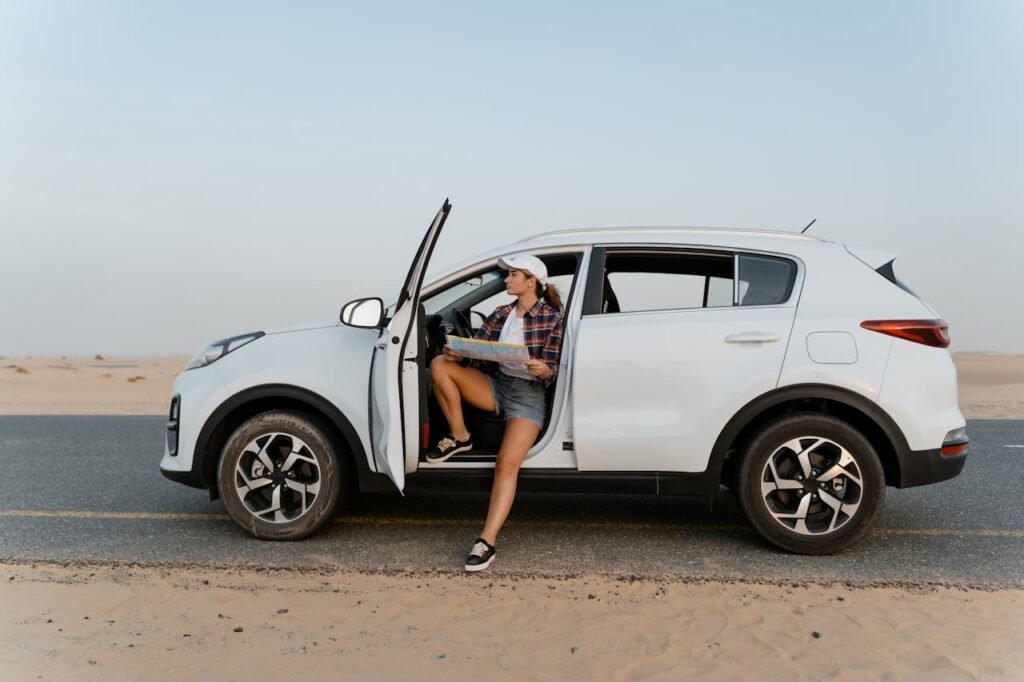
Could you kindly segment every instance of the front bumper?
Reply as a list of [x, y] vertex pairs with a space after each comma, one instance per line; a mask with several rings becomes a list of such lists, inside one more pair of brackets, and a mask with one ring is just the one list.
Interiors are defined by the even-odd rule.
[[[179, 453], [181, 418], [181, 395], [176, 393], [172, 398], [166, 428], [165, 459], [171, 462], [175, 461]], [[196, 469], [196, 458], [193, 457], [191, 467], [187, 470], [166, 469], [161, 465], [161, 472], [167, 479], [193, 487], [202, 488], [206, 486]]]
[[205, 489], [208, 487], [199, 471], [189, 470], [180, 471], [176, 470], [169, 470], [161, 468], [161, 474], [166, 478], [172, 481], [196, 488]]
[[201, 469], [201, 457], [197, 457], [196, 449], [199, 432], [215, 409], [227, 399], [227, 391], [214, 365], [186, 371], [179, 375], [173, 386], [171, 408], [168, 418], [163, 457], [160, 463], [161, 474], [172, 481], [199, 488], [207, 488]]

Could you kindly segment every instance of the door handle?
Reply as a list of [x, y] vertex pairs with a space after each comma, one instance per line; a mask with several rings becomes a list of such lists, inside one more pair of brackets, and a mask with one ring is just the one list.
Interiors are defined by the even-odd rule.
[[728, 335], [724, 339], [726, 343], [739, 344], [768, 343], [778, 342], [781, 339], [780, 335], [764, 332], [742, 332]]

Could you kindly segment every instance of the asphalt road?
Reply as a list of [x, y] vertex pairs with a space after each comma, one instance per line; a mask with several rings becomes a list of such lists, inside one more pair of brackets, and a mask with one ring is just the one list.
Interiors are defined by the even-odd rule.
[[[92, 562], [176, 566], [267, 567], [326, 571], [461, 572], [462, 559], [480, 529], [488, 501], [484, 493], [363, 496], [316, 536], [298, 543], [258, 542], [228, 520], [219, 501], [210, 503], [206, 493], [164, 480], [158, 471], [165, 419], [157, 417], [0, 417], [0, 467], [5, 477], [0, 498], [0, 561]], [[940, 484], [904, 490], [888, 489], [886, 505], [873, 533], [855, 547], [835, 557], [806, 557], [784, 554], [766, 545], [748, 526], [732, 494], [725, 491], [713, 500], [630, 495], [520, 494], [501, 539], [497, 558], [487, 577], [604, 575], [676, 580], [724, 579], [778, 582], [1024, 587], [1024, 505], [1021, 500], [1024, 421], [971, 421], [972, 455], [960, 477]]]

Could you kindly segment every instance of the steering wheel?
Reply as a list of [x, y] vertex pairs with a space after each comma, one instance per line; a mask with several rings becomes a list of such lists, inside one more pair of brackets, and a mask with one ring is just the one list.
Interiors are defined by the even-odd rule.
[[473, 338], [473, 328], [469, 316], [463, 310], [455, 309], [453, 317], [453, 330], [457, 336], [468, 338]]

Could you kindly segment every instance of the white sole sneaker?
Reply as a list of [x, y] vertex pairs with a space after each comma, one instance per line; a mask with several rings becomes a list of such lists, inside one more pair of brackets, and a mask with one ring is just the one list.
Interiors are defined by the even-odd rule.
[[454, 448], [453, 450], [440, 457], [432, 458], [429, 453], [426, 458], [426, 462], [431, 464], [444, 462], [453, 456], [462, 452], [466, 452], [472, 450], [472, 444], [467, 444], [469, 445]]
[[491, 564], [494, 559], [494, 554], [485, 562], [477, 565], [473, 565], [465, 564], [465, 570], [469, 572], [474, 572], [483, 570], [487, 568]]

